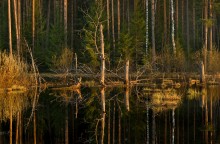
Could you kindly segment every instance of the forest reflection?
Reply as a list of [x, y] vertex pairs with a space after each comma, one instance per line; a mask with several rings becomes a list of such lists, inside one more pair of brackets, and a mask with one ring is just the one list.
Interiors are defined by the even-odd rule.
[[151, 89], [140, 87], [88, 88], [83, 88], [79, 90], [72, 91], [68, 90], [55, 90], [49, 89], [41, 93], [36, 100], [35, 92], [23, 93], [2, 93], [0, 96], [0, 116], [1, 120], [0, 135], [0, 143], [9, 143], [11, 138], [13, 143], [66, 143], [109, 143], [145, 143], [149, 144], [166, 143], [206, 143], [219, 143], [220, 137], [220, 113], [219, 100], [220, 92], [219, 86], [208, 86], [206, 87], [187, 88], [175, 89]]

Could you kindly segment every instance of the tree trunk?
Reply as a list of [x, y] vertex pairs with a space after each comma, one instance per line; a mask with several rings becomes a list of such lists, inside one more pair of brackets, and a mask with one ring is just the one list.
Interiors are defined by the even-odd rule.
[[107, 8], [107, 36], [109, 42], [110, 39], [110, 15], [109, 4], [110, 6], [109, 0], [107, 0], [107, 4], [106, 2]]
[[203, 59], [204, 63], [204, 68], [206, 73], [207, 67], [207, 51], [208, 47], [207, 49], [208, 45], [208, 26], [206, 20], [208, 20], [208, 0], [205, 0], [204, 11], [205, 26], [204, 31], [205, 35], [204, 33], [204, 42], [205, 40], [204, 44], [204, 48], [203, 46], [204, 50], [204, 61]]
[[35, 0], [32, 0], [32, 50], [33, 48], [32, 52], [34, 52], [35, 48]]
[[101, 23], [100, 28], [100, 35], [101, 49], [101, 80], [100, 81], [102, 85], [105, 85], [105, 61], [104, 46], [104, 40], [103, 31], [103, 27]]
[[18, 23], [18, 5], [17, 0], [13, 0], [14, 10], [15, 25], [16, 37], [16, 41], [17, 53], [19, 57], [20, 52], [19, 41], [19, 34], [18, 30], [19, 32]]
[[105, 88], [102, 88], [101, 91], [101, 97], [102, 109], [102, 113], [101, 128], [101, 133], [100, 140], [100, 144], [103, 144], [104, 143], [104, 139], [105, 125], [105, 113], [106, 115], [105, 108]]
[[152, 18], [152, 23], [151, 21], [152, 25], [152, 61], [154, 69], [155, 69], [156, 56], [155, 43], [155, 1], [154, 0], [150, 1], [152, 2], [151, 8]]
[[[210, 26], [209, 31], [209, 67], [212, 62], [212, 52], [213, 38], [213, 26]], [[213, 18], [213, 14], [212, 5], [213, 1], [211, 0], [209, 0], [209, 18], [212, 22]]]
[[148, 26], [149, 28], [148, 22], [149, 24], [149, 5], [148, 0], [146, 0], [146, 57], [147, 59], [148, 52], [148, 48], [149, 34], [149, 29]]
[[47, 49], [48, 48], [49, 38], [50, 22], [50, 14], [51, 8], [50, 10], [51, 4], [51, 0], [48, 0], [48, 4], [47, 15], [47, 21], [46, 34], [46, 41], [45, 48]]
[[113, 113], [113, 120], [112, 133], [113, 131], [112, 138], [112, 144], [115, 144], [115, 118], [116, 116], [115, 117], [116, 112], [115, 111], [116, 107], [115, 109], [116, 105], [115, 102], [116, 100], [114, 98], [114, 102]]
[[12, 44], [12, 32], [11, 28], [12, 30], [11, 25], [11, 0], [8, 0], [8, 23], [9, 37], [9, 47], [10, 57], [14, 56], [13, 55]]
[[189, 68], [189, 62], [190, 48], [190, 44], [189, 39], [190, 41], [189, 27], [189, 5], [188, 1], [190, 0], [186, 0], [186, 15], [187, 29], [187, 54], [188, 66]]
[[167, 12], [166, 7], [166, 1], [168, 0], [164, 0], [164, 13], [163, 11], [164, 17], [164, 46], [168, 45], [167, 44], [167, 17], [166, 10]]
[[172, 33], [171, 31], [172, 40], [173, 50], [174, 56], [176, 56], [176, 52], [175, 39], [175, 32], [174, 25], [175, 27], [174, 20], [174, 7], [173, 0], [171, 0], [171, 14], [172, 28]]
[[195, 10], [195, 0], [193, 0], [193, 48], [195, 51], [196, 47], [196, 22], [194, 21], [196, 21], [195, 17], [196, 19]]
[[118, 16], [118, 42], [120, 39], [120, 0], [117, 0], [117, 4], [118, 8], [117, 6]]
[[23, 143], [22, 134], [23, 133], [22, 128], [22, 112], [20, 112], [19, 117], [19, 134], [20, 144], [22, 144]]
[[112, 39], [113, 45], [112, 43], [113, 47], [113, 60], [115, 57], [115, 51], [116, 53], [115, 48], [115, 35], [114, 22], [114, 0], [111, 0], [112, 12]]
[[65, 48], [67, 48], [67, 21], [68, 23], [67, 18], [67, 14], [68, 10], [67, 9], [68, 5], [67, 4], [67, 0], [64, 0], [64, 34], [65, 34], [64, 38]]
[[201, 61], [200, 68], [200, 82], [203, 83], [205, 82], [205, 70], [204, 66], [203, 61]]
[[175, 111], [173, 107], [172, 112], [172, 125], [173, 123], [172, 128], [172, 144], [175, 144]]
[[179, 0], [176, 0], [176, 12], [175, 10], [176, 14], [175, 13], [176, 17], [176, 24], [175, 22], [176, 26], [176, 30], [175, 28], [176, 34], [175, 32], [176, 36], [176, 39], [178, 39], [178, 35], [179, 25]]
[[129, 96], [129, 86], [126, 86], [125, 97], [125, 106], [127, 111], [130, 111]]
[[118, 108], [118, 144], [121, 144], [121, 116], [122, 118], [121, 110], [122, 109]]
[[126, 60], [125, 71], [125, 84], [128, 85], [129, 85], [129, 60]]

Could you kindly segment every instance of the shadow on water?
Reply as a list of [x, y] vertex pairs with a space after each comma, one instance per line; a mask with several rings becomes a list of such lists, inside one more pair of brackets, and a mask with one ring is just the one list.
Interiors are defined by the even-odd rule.
[[220, 91], [219, 86], [209, 86], [205, 87], [176, 89], [150, 89], [143, 87], [133, 87], [95, 88], [81, 88], [81, 90], [69, 91], [71, 90], [54, 90], [48, 89], [40, 93], [40, 97], [36, 97], [36, 91], [31, 91], [27, 93], [4, 93], [0, 94], [0, 116], [1, 120], [0, 135], [0, 143], [9, 143], [10, 139], [15, 143], [46, 143], [50, 144], [63, 143], [98, 143], [102, 144], [123, 143], [145, 143], [149, 144], [154, 143], [171, 143], [175, 144], [186, 143], [202, 143], [207, 144], [220, 142], [220, 108], [219, 104], [220, 100]]

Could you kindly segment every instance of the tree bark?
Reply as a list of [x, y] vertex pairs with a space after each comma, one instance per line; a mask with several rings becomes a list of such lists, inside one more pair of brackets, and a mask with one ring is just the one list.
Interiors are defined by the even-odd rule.
[[118, 16], [118, 42], [120, 39], [120, 24], [121, 26], [120, 22], [120, 18], [121, 20], [120, 15], [121, 15], [120, 10], [120, 0], [117, 0], [117, 4], [118, 8], [117, 6]]
[[171, 37], [172, 35], [172, 40], [173, 50], [174, 56], [176, 56], [176, 52], [175, 39], [175, 29], [174, 26], [175, 26], [174, 22], [175, 24], [174, 19], [174, 7], [173, 0], [171, 0], [171, 14], [172, 28]]
[[[190, 48], [190, 44], [189, 39], [190, 41], [189, 27], [189, 2], [188, 1], [190, 0], [186, 0], [186, 14], [187, 28], [187, 59], [189, 62]], [[189, 63], [188, 61], [188, 65], [189, 67]]]
[[176, 24], [175, 22], [176, 30], [174, 31], [176, 31], [175, 35], [176, 33], [176, 39], [178, 39], [178, 35], [179, 25], [179, 0], [176, 0], [176, 12], [175, 10], [176, 14], [175, 12], [176, 20]]
[[101, 120], [102, 118], [101, 123], [101, 131], [100, 144], [103, 144], [104, 143], [104, 139], [105, 125], [105, 113], [106, 115], [105, 108], [105, 88], [102, 88], [101, 91], [101, 96], [102, 110], [102, 116]]
[[67, 9], [68, 5], [67, 4], [67, 0], [64, 0], [64, 36], [65, 34], [64, 38], [65, 48], [67, 48], [67, 21], [68, 23], [67, 18], [67, 14], [68, 10]]
[[101, 47], [101, 80], [100, 81], [102, 85], [105, 85], [105, 60], [104, 45], [104, 40], [103, 31], [103, 27], [101, 23], [100, 28], [100, 39], [101, 45], [100, 43]]
[[35, 48], [35, 0], [32, 0], [32, 50], [33, 48], [32, 52], [34, 52]]
[[126, 86], [125, 97], [125, 106], [127, 111], [130, 111], [129, 96], [129, 86]]
[[114, 21], [114, 0], [111, 0], [111, 4], [112, 8], [111, 11], [112, 9], [112, 40], [113, 44], [112, 42], [113, 48], [113, 60], [115, 57], [115, 51], [116, 53], [115, 48], [115, 34]]
[[167, 12], [166, 7], [166, 1], [168, 0], [164, 0], [164, 12], [163, 10], [164, 18], [164, 46], [168, 45], [167, 44], [167, 17], [166, 10]]
[[155, 1], [154, 0], [150, 1], [153, 3], [151, 3], [151, 7], [152, 21], [151, 20], [152, 27], [152, 61], [154, 69], [155, 69], [156, 56], [155, 43]]
[[12, 44], [12, 32], [11, 28], [12, 30], [11, 25], [11, 0], [8, 0], [8, 24], [9, 38], [9, 47], [10, 57], [14, 56], [13, 55]]
[[110, 5], [109, 0], [107, 0], [107, 4], [106, 2], [107, 8], [107, 37], [109, 41], [110, 39], [110, 16], [109, 3]]
[[148, 55], [148, 49], [149, 35], [149, 24], [148, 26], [149, 20], [149, 5], [148, 0], [146, 0], [146, 59]]
[[17, 53], [19, 57], [20, 53], [20, 48], [19, 45], [20, 47], [19, 39], [19, 35], [18, 20], [18, 1], [17, 0], [13, 0], [14, 10], [15, 25], [16, 37], [16, 41]]
[[205, 23], [204, 34], [205, 32], [204, 37], [204, 42], [205, 40], [204, 45], [203, 49], [204, 47], [204, 68], [206, 73], [207, 67], [207, 56], [208, 42], [208, 26], [206, 21], [208, 20], [208, 0], [205, 0], [204, 11], [204, 17]]
[[129, 85], [129, 60], [126, 60], [125, 69], [125, 84], [128, 85]]
[[[212, 62], [212, 51], [213, 47], [212, 49], [213, 43], [213, 26], [210, 26], [209, 31], [209, 67]], [[212, 5], [213, 1], [211, 0], [209, 0], [209, 20], [211, 20], [212, 22], [213, 18], [213, 14]]]

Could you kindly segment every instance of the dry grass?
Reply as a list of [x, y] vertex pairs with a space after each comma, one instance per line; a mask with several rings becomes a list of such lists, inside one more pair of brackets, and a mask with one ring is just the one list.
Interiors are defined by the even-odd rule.
[[29, 73], [28, 75], [28, 65], [22, 61], [17, 60], [16, 57], [16, 56], [11, 57], [10, 58], [6, 52], [0, 52], [0, 72], [1, 76], [0, 81], [0, 88], [5, 89], [10, 88], [14, 88], [16, 89], [20, 87], [27, 87], [31, 85], [34, 79]]

